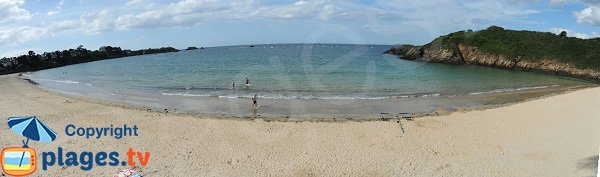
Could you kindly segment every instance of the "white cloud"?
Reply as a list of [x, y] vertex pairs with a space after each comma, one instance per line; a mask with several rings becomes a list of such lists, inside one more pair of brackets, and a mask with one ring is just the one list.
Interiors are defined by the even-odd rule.
[[600, 0], [550, 0], [550, 4], [554, 5], [558, 5], [568, 3], [581, 3], [583, 4], [585, 8], [581, 10], [573, 12], [573, 15], [576, 19], [577, 23], [582, 24], [584, 24], [596, 26], [600, 26]]
[[108, 11], [99, 11], [101, 12], [89, 13], [85, 14], [81, 16], [80, 21], [81, 27], [83, 31], [87, 34], [97, 34], [99, 33], [111, 31], [115, 29], [115, 27], [114, 16]]
[[61, 0], [56, 6], [54, 10], [49, 10], [47, 13], [48, 16], [52, 16], [58, 14], [62, 12], [62, 6], [64, 5], [65, 1], [66, 0]]
[[73, 21], [60, 21], [44, 27], [38, 27], [26, 26], [6, 28], [0, 30], [0, 46], [10, 45], [14, 45], [22, 43], [33, 40], [36, 40], [48, 36], [52, 36], [61, 32], [81, 28], [79, 22]]
[[316, 0], [303, 0], [290, 4], [272, 5], [262, 6], [251, 12], [251, 17], [261, 17], [277, 19], [293, 19], [312, 18], [320, 20], [329, 20], [340, 19], [344, 20], [349, 19], [364, 19], [364, 11], [366, 7], [357, 8], [358, 5], [351, 3], [351, 1], [343, 2], [345, 1]]
[[538, 10], [527, 8], [527, 4], [533, 1], [517, 0], [492, 0], [472, 1], [462, 0], [458, 1], [452, 0], [419, 1], [397, 0], [377, 0], [375, 8], [370, 8], [364, 11], [365, 16], [369, 19], [365, 27], [379, 33], [385, 34], [413, 32], [423, 36], [436, 37], [442, 34], [460, 29], [477, 28], [481, 26], [487, 26], [502, 23], [532, 23], [526, 18], [530, 15], [540, 13]]
[[600, 6], [598, 5], [589, 5], [588, 7], [578, 12], [575, 12], [574, 15], [575, 16], [578, 23], [583, 24], [587, 24], [596, 26], [600, 26]]
[[580, 33], [572, 30], [561, 28], [552, 28], [548, 30], [550, 31], [548, 32], [556, 33], [554, 34], [559, 34], [563, 31], [567, 32], [567, 36], [572, 37], [574, 37], [584, 39], [600, 37], [600, 33], [594, 32], [590, 34]]
[[319, 14], [322, 7], [326, 5], [324, 1], [306, 1], [302, 0], [296, 2], [292, 4], [288, 4], [260, 7], [250, 15], [255, 16], [273, 18], [287, 19], [296, 18], [306, 18], [315, 15]]
[[563, 4], [574, 0], [551, 0], [548, 2], [552, 5], [556, 5]]
[[29, 12], [29, 11], [23, 8], [22, 7], [25, 2], [24, 0], [0, 0], [0, 23], [5, 22], [12, 20], [29, 20], [33, 17], [32, 16]]
[[74, 20], [68, 20], [64, 21], [56, 22], [49, 26], [48, 28], [52, 30], [49, 31], [57, 32], [61, 32], [63, 31], [77, 29], [81, 27], [81, 22]]
[[128, 0], [127, 5], [134, 5], [141, 4], [145, 1], [143, 0]]
[[375, 6], [366, 6], [354, 1], [310, 0], [302, 0], [291, 3], [283, 3], [267, 4], [263, 2], [250, 0], [244, 1], [189, 0], [184, 0], [164, 7], [159, 7], [139, 13], [130, 13], [118, 16], [115, 23], [118, 30], [124, 30], [132, 28], [145, 28], [195, 25], [207, 20], [230, 20], [255, 18], [278, 19], [300, 19], [331, 20], [359, 20], [366, 21], [368, 26], [374, 29], [386, 26], [393, 28], [412, 26], [419, 28], [442, 28], [462, 26], [471, 26], [483, 23], [493, 24], [497, 22], [507, 21], [533, 14], [539, 13], [538, 10], [523, 8], [518, 4], [532, 1], [520, 0], [487, 0], [474, 2], [468, 1], [454, 1], [448, 0], [426, 1], [397, 0], [387, 1], [380, 0], [374, 2]]
[[44, 28], [32, 27], [28, 26], [24, 26], [22, 27], [18, 27], [8, 28], [1, 30], [0, 31], [0, 45], [12, 45], [25, 42], [28, 41], [38, 39], [42, 36], [46, 34], [46, 30]]
[[312, 18], [320, 20], [343, 19], [349, 19], [355, 17], [363, 18], [359, 10], [347, 7], [341, 7], [345, 3], [325, 0], [302, 0], [291, 3], [265, 4], [265, 3], [252, 0], [240, 1], [193, 0], [183, 0], [176, 3], [170, 4], [166, 7], [162, 6], [139, 13], [130, 13], [119, 16], [115, 19], [119, 31], [132, 28], [147, 28], [158, 27], [181, 26], [192, 26], [207, 20], [241, 20], [253, 18], [282, 19], [293, 19]]
[[[293, 2], [268, 2], [260, 0], [183, 0], [173, 3], [142, 6], [147, 0], [128, 0], [119, 6], [81, 14], [80, 18], [43, 27], [24, 26], [22, 31], [17, 31], [13, 34], [5, 30], [2, 34], [6, 37], [0, 37], [0, 46], [38, 39], [42, 33], [53, 34], [66, 30], [79, 30], [86, 34], [96, 34], [110, 31], [140, 28], [175, 27], [183, 27], [196, 25], [209, 20], [218, 21], [227, 20], [272, 19], [280, 20], [307, 19], [322, 21], [326, 24], [336, 23], [340, 20], [353, 20], [365, 29], [384, 34], [412, 31], [421, 31], [425, 30], [433, 35], [437, 35], [457, 28], [470, 28], [476, 25], [486, 25], [513, 20], [540, 12], [533, 10], [519, 6], [532, 0], [486, 0], [473, 2], [469, 0], [445, 0], [423, 1], [401, 0], [376, 0], [368, 5], [356, 1], [312, 0], [301, 0]], [[65, 0], [63, 0], [53, 10], [46, 12], [50, 16], [61, 12]], [[24, 4], [24, 0], [18, 0], [12, 5], [20, 8]], [[21, 8], [28, 15], [20, 15], [31, 18], [31, 16], [27, 11]], [[22, 36], [29, 31], [32, 36]], [[59, 25], [65, 25], [63, 30]], [[2, 3], [8, 0], [0, 0]], [[37, 29], [38, 33], [33, 34]]]
[[57, 14], [61, 12], [62, 11], [56, 10], [51, 10], [47, 12], [48, 17], [49, 16], [52, 16]]
[[172, 4], [171, 4], [166, 7], [161, 7], [137, 14], [135, 13], [128, 14], [117, 17], [115, 22], [117, 25], [118, 29], [122, 30], [132, 28], [149, 28], [154, 27], [177, 26], [189, 26], [197, 24], [206, 19], [218, 18], [224, 14], [228, 14], [230, 15], [235, 14], [234, 8], [228, 6], [228, 4], [213, 0], [185, 0]]

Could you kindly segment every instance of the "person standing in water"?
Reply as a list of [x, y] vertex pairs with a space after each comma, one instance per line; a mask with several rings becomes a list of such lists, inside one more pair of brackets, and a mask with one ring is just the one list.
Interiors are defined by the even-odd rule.
[[247, 85], [251, 84], [249, 82], [249, 80], [250, 79], [246, 78], [246, 85]]
[[257, 94], [255, 94], [252, 98], [253, 103], [252, 106], [254, 108], [258, 107], [257, 102]]
[[235, 89], [235, 81], [232, 81], [232, 88]]

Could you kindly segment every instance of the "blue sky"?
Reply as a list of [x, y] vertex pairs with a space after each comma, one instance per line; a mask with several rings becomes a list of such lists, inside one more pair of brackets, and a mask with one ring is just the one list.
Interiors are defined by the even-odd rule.
[[213, 46], [274, 43], [328, 43], [395, 44], [403, 43], [420, 44], [427, 43], [437, 36], [464, 29], [482, 29], [492, 25], [498, 25], [510, 29], [558, 32], [565, 30], [571, 36], [583, 38], [600, 37], [600, 1], [594, 0], [483, 0], [479, 1], [461, 0], [349, 0], [345, 1], [327, 0], [176, 0], [105, 0], [101, 1], [83, 0], [0, 0], [0, 22], [0, 57], [13, 56], [33, 50], [39, 53], [76, 47], [82, 45], [89, 49], [96, 49], [101, 46], [109, 45], [132, 49], [168, 46], [183, 48], [190, 46]]

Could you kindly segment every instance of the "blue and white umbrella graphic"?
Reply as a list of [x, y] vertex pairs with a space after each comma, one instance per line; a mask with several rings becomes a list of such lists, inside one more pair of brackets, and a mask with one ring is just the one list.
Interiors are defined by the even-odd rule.
[[[42, 142], [50, 142], [56, 139], [57, 135], [56, 133], [34, 116], [29, 117], [10, 117], [8, 120], [8, 124], [11, 129], [15, 132], [26, 137], [27, 137], [27, 142], [23, 141], [24, 148], [28, 148], [29, 139]], [[22, 162], [25, 152], [24, 152], [21, 159], [20, 166]]]

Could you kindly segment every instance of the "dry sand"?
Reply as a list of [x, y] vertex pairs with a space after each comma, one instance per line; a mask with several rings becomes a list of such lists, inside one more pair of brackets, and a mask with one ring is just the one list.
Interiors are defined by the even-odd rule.
[[[141, 169], [145, 176], [399, 176], [596, 176], [600, 139], [600, 88], [592, 88], [488, 110], [452, 114], [448, 116], [425, 117], [403, 122], [404, 134], [396, 121], [344, 122], [267, 122], [260, 120], [228, 120], [151, 112], [143, 110], [95, 103], [49, 93], [18, 79], [16, 75], [0, 76], [0, 117], [36, 115], [59, 134], [53, 143], [30, 142], [30, 146], [38, 150], [38, 161], [41, 161], [41, 152], [56, 152], [58, 145], [68, 151], [119, 151], [123, 157], [128, 148], [152, 152], [149, 164]], [[102, 127], [126, 124], [139, 126], [139, 136], [120, 139], [105, 137], [98, 140], [66, 136], [64, 129], [70, 122], [79, 127]], [[53, 166], [44, 172], [39, 164], [35, 176], [111, 176], [124, 167], [95, 167], [90, 171], [84, 171], [76, 167], [65, 167]], [[5, 123], [0, 123], [0, 143], [3, 147], [20, 145], [21, 136], [12, 132]]]

